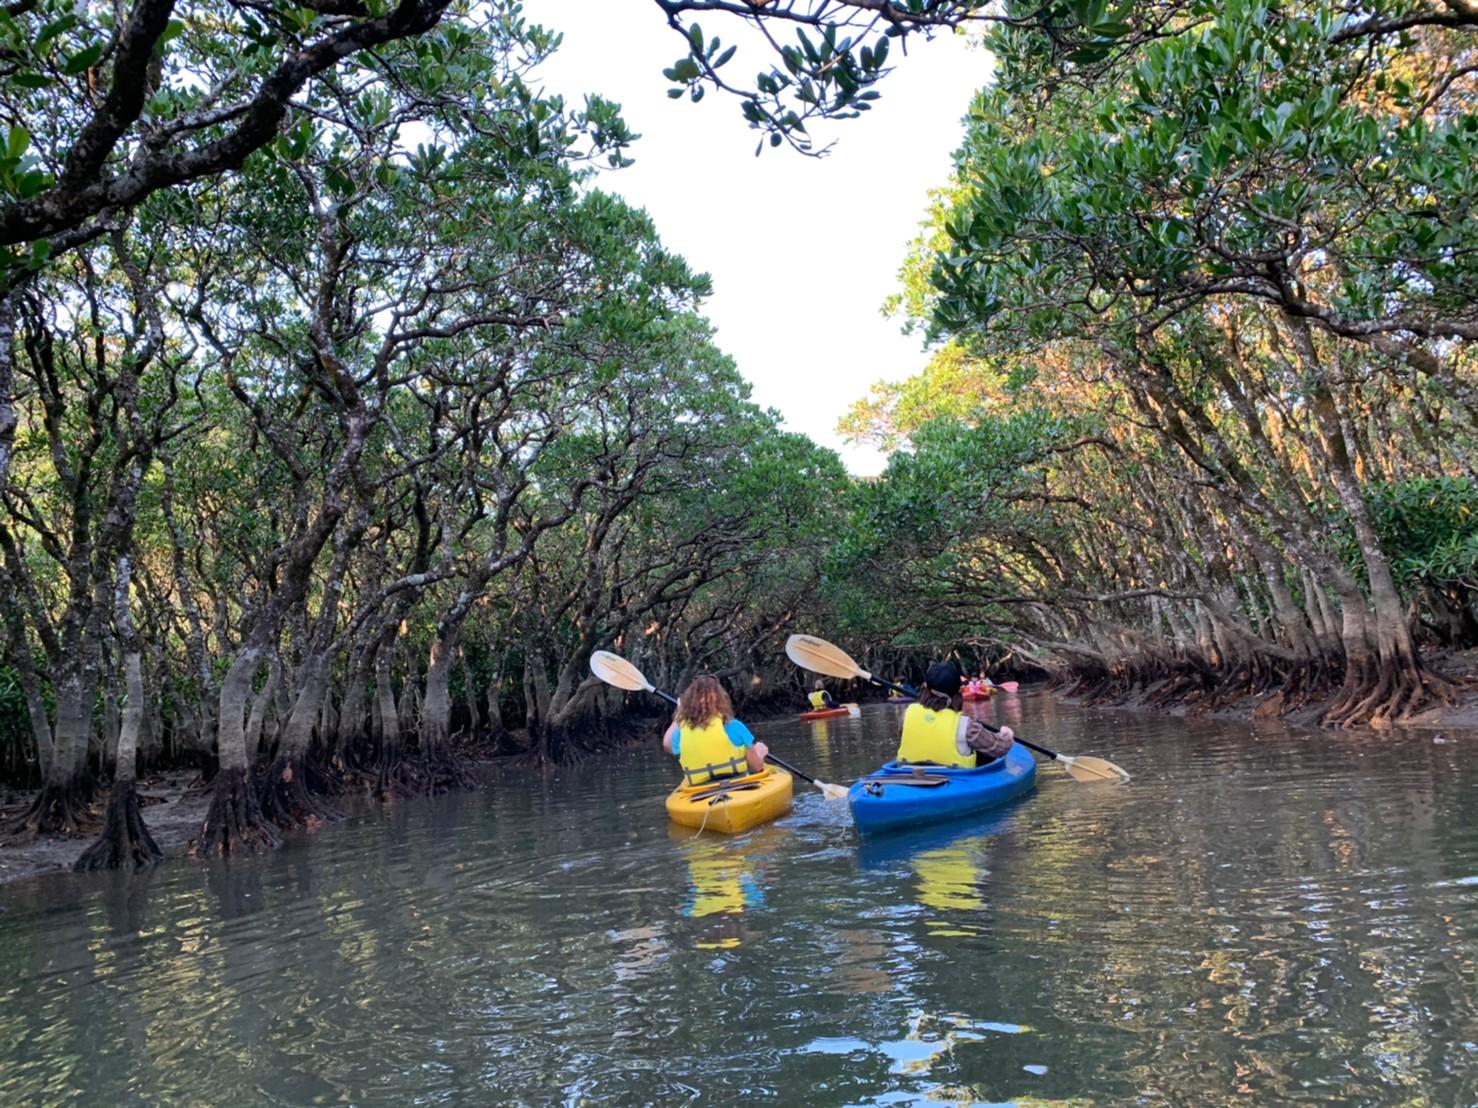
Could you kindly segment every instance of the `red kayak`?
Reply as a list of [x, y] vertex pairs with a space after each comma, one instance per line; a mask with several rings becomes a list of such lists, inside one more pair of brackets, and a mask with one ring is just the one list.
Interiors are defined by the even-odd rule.
[[964, 689], [961, 693], [962, 699], [967, 701], [978, 700], [986, 700], [994, 695], [995, 689], [987, 687], [979, 689]]
[[799, 718], [804, 721], [834, 718], [849, 715], [849, 709], [843, 705], [835, 708], [808, 711], [800, 713]]

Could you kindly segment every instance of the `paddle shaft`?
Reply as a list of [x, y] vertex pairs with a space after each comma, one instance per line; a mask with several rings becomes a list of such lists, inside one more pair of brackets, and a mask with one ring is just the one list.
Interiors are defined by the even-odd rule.
[[[817, 779], [805, 773], [794, 766], [774, 755], [766, 754], [766, 761], [783, 769], [806, 782], [819, 786]], [[678, 699], [663, 691], [652, 687], [650, 691], [675, 706], [679, 703]]]
[[[897, 691], [911, 697], [917, 697], [917, 691], [909, 686], [884, 680], [867, 673], [860, 671], [873, 685]], [[1057, 752], [1033, 743], [1018, 736], [1013, 732], [1013, 740], [1027, 748], [1043, 755], [1052, 760], [1058, 760], [1059, 756]], [[998, 733], [1000, 729], [982, 720], [977, 720], [985, 729], [993, 733]]]

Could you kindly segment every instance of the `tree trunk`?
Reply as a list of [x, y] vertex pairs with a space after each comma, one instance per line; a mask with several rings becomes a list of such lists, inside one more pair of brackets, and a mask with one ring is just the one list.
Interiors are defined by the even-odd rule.
[[303, 664], [301, 682], [278, 747], [277, 754], [262, 780], [260, 802], [263, 815], [278, 827], [288, 829], [305, 826], [314, 827], [342, 816], [317, 800], [310, 789], [311, 776], [308, 760], [313, 731], [326, 695], [330, 676], [328, 660], [316, 656]]
[[464, 688], [469, 714], [469, 734], [475, 738], [483, 733], [482, 720], [479, 704], [479, 695], [474, 676], [473, 668], [467, 658], [464, 650], [462, 654]]
[[221, 683], [218, 718], [218, 752], [220, 771], [215, 779], [212, 802], [194, 850], [198, 853], [228, 855], [239, 851], [275, 847], [281, 841], [276, 831], [263, 820], [256, 793], [249, 779], [245, 729], [247, 705], [252, 683], [264, 650], [259, 644], [248, 644], [241, 649]]
[[[136, 790], [136, 759], [139, 736], [144, 716], [144, 693], [141, 652], [136, 641], [127, 647], [124, 659], [126, 697], [121, 716], [114, 782], [101, 837], [83, 853], [73, 868], [79, 871], [121, 868], [126, 866], [137, 869], [155, 864], [164, 858], [144, 823]], [[126, 592], [126, 571], [120, 569], [121, 589]]]
[[246, 766], [256, 767], [260, 744], [269, 710], [273, 705], [276, 691], [281, 680], [283, 669], [280, 655], [274, 654], [269, 669], [267, 681], [261, 692], [252, 697], [250, 712], [244, 735], [246, 751]]
[[1345, 685], [1352, 690], [1339, 706], [1326, 715], [1327, 722], [1348, 726], [1366, 723], [1387, 723], [1421, 709], [1434, 698], [1450, 700], [1449, 683], [1428, 672], [1421, 663], [1387, 557], [1374, 526], [1352, 461], [1352, 429], [1347, 415], [1340, 411], [1329, 387], [1310, 328], [1304, 320], [1290, 319], [1288, 324], [1295, 348], [1316, 382], [1310, 393], [1310, 403], [1329, 462], [1339, 499], [1353, 527], [1365, 567], [1374, 617], [1366, 629], [1376, 651], [1375, 665], [1370, 668], [1362, 696], [1350, 685], [1350, 671], [1358, 666], [1348, 665]]
[[84, 708], [85, 687], [81, 667], [74, 663], [61, 673], [56, 687], [57, 719], [53, 734], [53, 757], [44, 776], [40, 793], [27, 810], [8, 830], [13, 834], [33, 836], [38, 833], [78, 834], [94, 815], [87, 804], [86, 763], [91, 718]]
[[15, 289], [0, 290], [0, 489], [6, 486], [12, 458], [15, 434], [18, 422], [15, 409], [14, 386], [15, 333], [16, 329]]
[[456, 638], [448, 639], [439, 634], [431, 645], [425, 682], [425, 696], [419, 723], [419, 732], [422, 751], [427, 752], [445, 743], [449, 735], [451, 704], [449, 686], [452, 663], [457, 647]]

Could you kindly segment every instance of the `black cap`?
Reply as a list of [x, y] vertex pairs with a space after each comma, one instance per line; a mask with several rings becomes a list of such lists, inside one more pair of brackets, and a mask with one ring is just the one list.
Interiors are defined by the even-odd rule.
[[926, 673], [925, 684], [932, 690], [951, 697], [960, 692], [962, 680], [961, 672], [955, 662], [943, 661], [931, 664]]

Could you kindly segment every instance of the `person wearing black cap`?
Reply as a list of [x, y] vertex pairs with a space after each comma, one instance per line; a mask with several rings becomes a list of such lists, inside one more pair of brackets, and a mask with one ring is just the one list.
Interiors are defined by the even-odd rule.
[[963, 702], [960, 694], [962, 674], [954, 662], [942, 661], [930, 665], [916, 702], [905, 710], [902, 738], [897, 756], [899, 763], [930, 764], [968, 768], [1004, 755], [1013, 743], [1013, 732], [1008, 726], [992, 732], [975, 719], [962, 713]]

